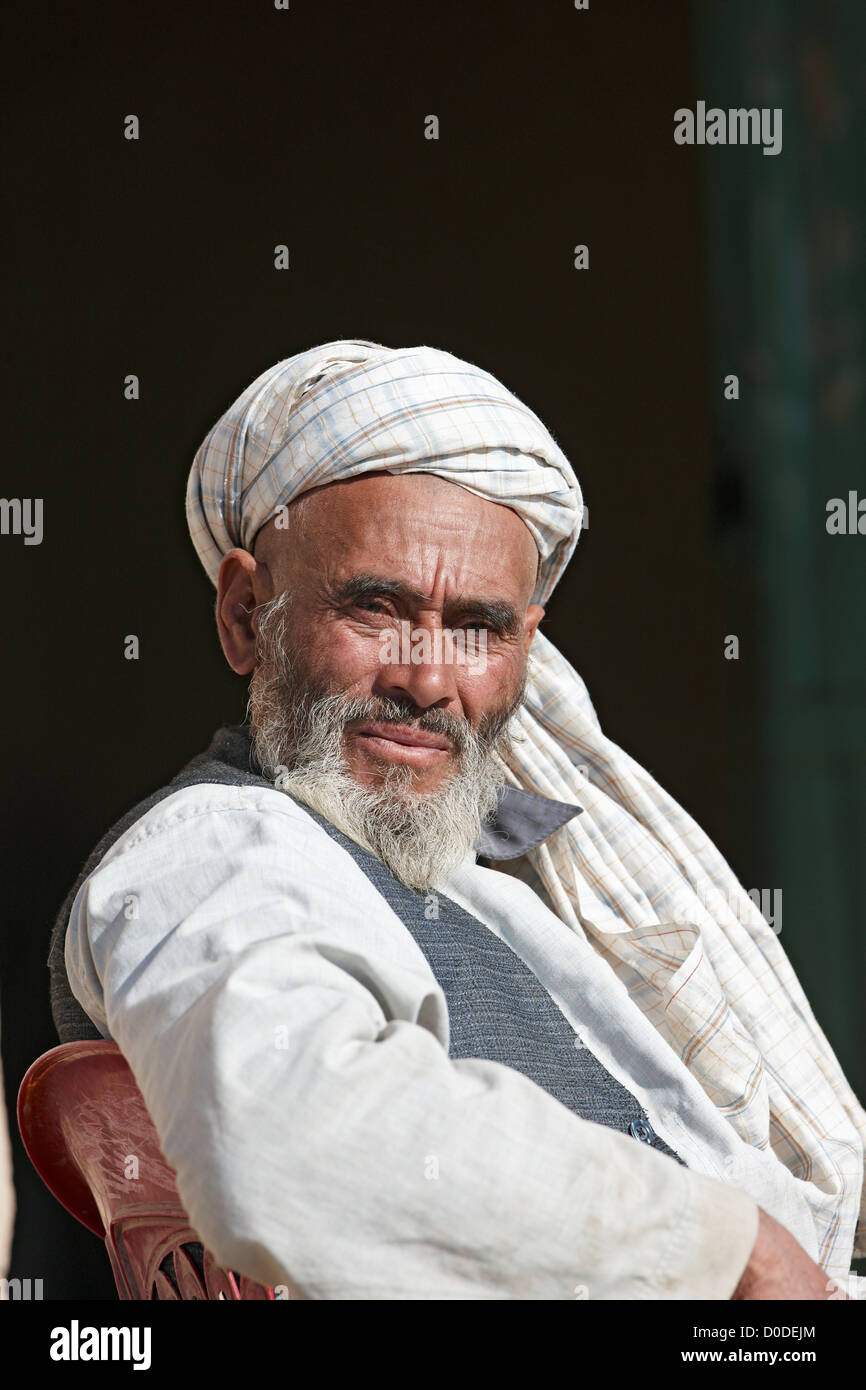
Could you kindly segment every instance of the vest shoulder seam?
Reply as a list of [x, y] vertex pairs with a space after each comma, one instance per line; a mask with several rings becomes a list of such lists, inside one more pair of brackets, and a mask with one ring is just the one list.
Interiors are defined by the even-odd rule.
[[[107, 850], [100, 864], [115, 850], [118, 858], [140, 844], [184, 823], [205, 815], [221, 814], [232, 815], [251, 813], [258, 815], [273, 812], [294, 820], [298, 811], [304, 813], [304, 808], [287, 797], [265, 808], [258, 804], [245, 800], [236, 805], [225, 805], [221, 798], [227, 793], [235, 800], [234, 794], [264, 793], [283, 796], [277, 789], [257, 786], [205, 782], [178, 788], [146, 810]], [[167, 804], [184, 793], [206, 787], [219, 790], [220, 796], [180, 808], [168, 808]], [[153, 814], [153, 819], [150, 825], [140, 824]], [[314, 818], [305, 815], [304, 820], [315, 824]], [[162, 816], [153, 813], [164, 811]]]

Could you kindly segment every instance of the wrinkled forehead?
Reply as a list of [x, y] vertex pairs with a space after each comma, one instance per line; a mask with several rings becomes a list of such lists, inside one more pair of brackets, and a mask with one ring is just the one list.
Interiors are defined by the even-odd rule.
[[320, 571], [347, 577], [352, 571], [394, 576], [427, 591], [438, 582], [460, 586], [505, 587], [528, 602], [536, 582], [540, 558], [536, 542], [520, 514], [505, 504], [493, 502], [453, 482], [426, 471], [391, 475], [376, 471], [357, 478], [333, 482], [305, 492], [257, 532], [253, 551], [277, 579], [287, 582], [306, 571]]

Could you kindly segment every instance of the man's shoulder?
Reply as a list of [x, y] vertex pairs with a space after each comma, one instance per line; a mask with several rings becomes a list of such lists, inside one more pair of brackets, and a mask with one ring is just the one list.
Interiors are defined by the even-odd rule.
[[[252, 843], [263, 834], [282, 840], [319, 839], [323, 833], [315, 818], [299, 803], [279, 789], [274, 781], [264, 776], [254, 752], [249, 725], [222, 725], [215, 731], [207, 747], [190, 759], [167, 783], [140, 800], [111, 826], [95, 847], [78, 878], [78, 887], [98, 869], [144, 842], [182, 832], [188, 841], [200, 834], [203, 840], [213, 831], [214, 818], [224, 818], [226, 835], [233, 834]], [[269, 826], [264, 832], [258, 823], [264, 816]]]
[[83, 886], [99, 869], [139, 841], [197, 816], [204, 827], [206, 808], [232, 810], [241, 817], [268, 815], [283, 831], [292, 825], [317, 834], [322, 833], [304, 809], [263, 777], [252, 755], [248, 728], [228, 725], [219, 727], [206, 748], [187, 762], [170, 781], [142, 798], [111, 824], [91, 851], [69, 889], [52, 925], [48, 963], [51, 977], [52, 1009], [61, 1039], [65, 1033], [58, 1020], [58, 1009], [68, 993], [64, 960], [64, 942], [72, 908]]
[[222, 726], [216, 730], [207, 747], [189, 760], [170, 780], [139, 799], [109, 826], [91, 851], [78, 876], [78, 884], [92, 872], [119, 841], [128, 839], [130, 832], [166, 802], [173, 802], [180, 791], [197, 787], [215, 787], [274, 786], [262, 777], [259, 769], [251, 760], [249, 735], [244, 726]]
[[182, 828], [194, 836], [198, 829], [202, 835], [209, 833], [215, 817], [226, 818], [228, 832], [234, 826], [239, 834], [249, 837], [261, 832], [258, 823], [263, 817], [269, 820], [273, 835], [279, 838], [295, 829], [305, 834], [323, 834], [314, 819], [302, 805], [267, 783], [257, 784], [214, 781], [199, 781], [170, 788], [157, 800], [146, 799], [138, 807], [92, 866], [91, 872], [146, 841], [169, 835]]

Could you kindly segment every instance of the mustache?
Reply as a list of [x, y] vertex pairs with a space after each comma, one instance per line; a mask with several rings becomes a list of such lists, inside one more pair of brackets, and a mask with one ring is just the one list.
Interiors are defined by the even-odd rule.
[[469, 726], [466, 720], [440, 709], [419, 710], [413, 703], [388, 697], [371, 697], [362, 702], [363, 708], [359, 712], [346, 708], [340, 721], [343, 731], [350, 731], [352, 726], [370, 722], [387, 726], [392, 725], [407, 729], [433, 734], [443, 738], [451, 745], [453, 751], [461, 752], [465, 749], [469, 736]]
[[301, 715], [299, 733], [313, 709], [333, 723], [342, 735], [353, 726], [368, 723], [398, 726], [436, 735], [445, 739], [449, 744], [453, 753], [461, 758], [473, 744], [482, 754], [492, 748], [500, 738], [513, 712], [513, 706], [482, 715], [474, 729], [468, 719], [438, 708], [420, 710], [412, 700], [395, 697], [348, 697], [339, 691], [324, 692], [307, 687], [302, 693], [296, 713]]

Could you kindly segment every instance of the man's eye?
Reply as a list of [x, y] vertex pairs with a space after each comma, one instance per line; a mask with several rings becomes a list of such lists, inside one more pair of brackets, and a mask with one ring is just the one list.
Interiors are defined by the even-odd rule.
[[384, 602], [376, 600], [359, 601], [355, 606], [365, 611], [384, 613], [388, 613], [388, 609]]
[[471, 620], [461, 625], [455, 630], [460, 631], [469, 631], [482, 630], [498, 635], [502, 635], [502, 629], [496, 624], [490, 621], [481, 619], [479, 620]]

